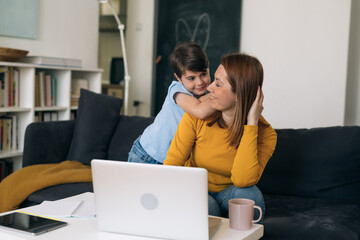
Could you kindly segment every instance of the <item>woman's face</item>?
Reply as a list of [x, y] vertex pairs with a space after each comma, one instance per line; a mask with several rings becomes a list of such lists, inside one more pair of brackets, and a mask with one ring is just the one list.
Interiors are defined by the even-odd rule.
[[215, 73], [215, 78], [211, 85], [209, 85], [207, 89], [208, 89], [210, 95], [210, 99], [211, 107], [214, 109], [224, 112], [233, 111], [234, 109], [235, 104], [236, 100], [236, 96], [235, 94], [231, 89], [231, 85], [229, 84], [227, 74], [223, 65], [219, 65], [219, 66]]

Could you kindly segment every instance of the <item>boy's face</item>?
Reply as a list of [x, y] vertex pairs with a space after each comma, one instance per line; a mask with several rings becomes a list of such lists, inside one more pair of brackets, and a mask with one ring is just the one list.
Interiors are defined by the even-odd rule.
[[210, 78], [209, 69], [205, 70], [207, 71], [201, 72], [193, 72], [189, 70], [185, 70], [180, 79], [176, 74], [174, 74], [178, 81], [184, 85], [186, 89], [192, 93], [197, 96], [201, 96], [205, 94], [207, 90], [207, 88], [210, 83]]

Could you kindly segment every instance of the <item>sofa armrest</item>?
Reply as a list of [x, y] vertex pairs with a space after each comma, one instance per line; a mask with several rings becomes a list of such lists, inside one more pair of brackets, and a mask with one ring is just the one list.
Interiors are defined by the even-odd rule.
[[26, 129], [25, 134], [24, 146], [23, 159], [23, 167], [32, 165], [37, 164], [58, 163], [65, 160], [68, 153], [73, 135], [74, 125], [74, 119], [69, 121], [43, 122], [38, 122], [29, 124]]

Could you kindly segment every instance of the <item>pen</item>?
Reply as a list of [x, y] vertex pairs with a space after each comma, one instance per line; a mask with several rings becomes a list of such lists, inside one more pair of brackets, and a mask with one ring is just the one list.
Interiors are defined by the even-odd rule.
[[80, 207], [83, 203], [84, 202], [82, 199], [81, 201], [78, 205], [73, 211], [71, 214], [72, 217], [75, 213]]

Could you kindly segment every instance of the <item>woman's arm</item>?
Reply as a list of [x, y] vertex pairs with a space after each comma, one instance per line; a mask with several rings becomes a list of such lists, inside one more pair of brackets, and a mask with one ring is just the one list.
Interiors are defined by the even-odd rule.
[[[258, 86], [257, 96], [249, 111], [247, 119], [247, 125], [245, 125], [243, 135], [234, 160], [231, 179], [235, 186], [240, 187], [247, 187], [255, 184], [259, 181], [267, 163], [272, 155], [275, 149], [277, 138], [275, 130], [267, 123], [265, 119], [260, 116], [264, 108], [263, 105], [264, 96], [262, 90]], [[262, 124], [258, 125], [260, 121]]]
[[182, 119], [179, 124], [176, 132], [169, 149], [165, 160], [164, 165], [184, 166], [186, 161], [189, 157], [192, 149], [195, 142], [196, 132], [196, 125], [197, 119], [189, 114], [185, 113]]
[[234, 185], [238, 187], [246, 187], [251, 186], [255, 184], [259, 181], [267, 163], [272, 155], [275, 149], [277, 138], [275, 130], [269, 125], [265, 127], [261, 126], [246, 125], [244, 128], [244, 132], [234, 160], [233, 166], [231, 172], [231, 179]]

